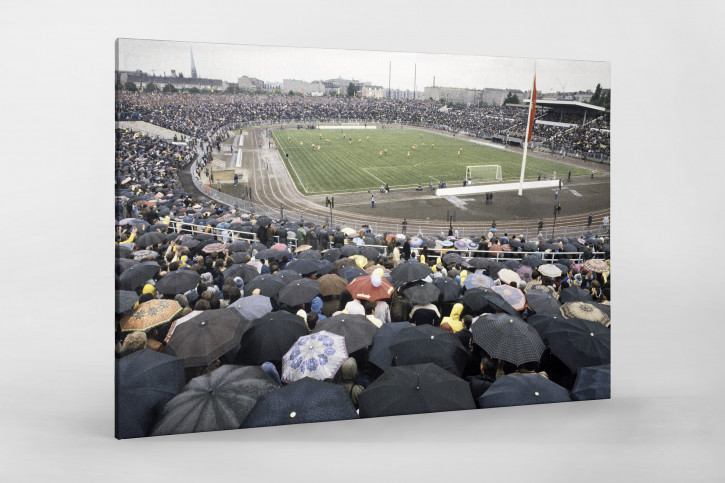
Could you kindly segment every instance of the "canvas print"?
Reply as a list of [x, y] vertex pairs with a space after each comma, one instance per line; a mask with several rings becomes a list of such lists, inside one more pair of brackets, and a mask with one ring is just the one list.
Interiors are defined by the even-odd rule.
[[610, 64], [606, 62], [277, 47], [120, 39], [116, 41], [115, 102], [115, 433], [120, 439], [221, 430], [609, 398], [611, 309], [610, 214]]

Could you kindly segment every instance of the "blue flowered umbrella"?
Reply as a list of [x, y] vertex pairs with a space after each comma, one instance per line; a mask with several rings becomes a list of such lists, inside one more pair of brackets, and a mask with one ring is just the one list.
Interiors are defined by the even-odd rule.
[[454, 245], [455, 244], [451, 241], [449, 240], [445, 240], [441, 242], [441, 246], [444, 247], [453, 247]]
[[411, 239], [410, 244], [411, 247], [419, 247], [423, 245], [423, 241], [422, 239], [418, 237], [415, 237]]
[[322, 331], [301, 337], [283, 357], [283, 370], [282, 379], [286, 382], [293, 382], [306, 377], [322, 380], [329, 378], [333, 378], [343, 363], [348, 357], [344, 336], [337, 335], [326, 331]]
[[490, 277], [483, 274], [475, 273], [470, 273], [466, 278], [464, 282], [465, 289], [470, 289], [478, 287], [484, 287], [489, 288], [494, 285], [494, 280]]

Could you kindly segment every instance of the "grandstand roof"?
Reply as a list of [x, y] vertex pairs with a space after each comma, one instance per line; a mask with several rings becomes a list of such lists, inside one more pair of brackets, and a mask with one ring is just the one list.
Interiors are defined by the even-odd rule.
[[[602, 112], [606, 111], [606, 109], [602, 107], [590, 104], [577, 101], [560, 100], [546, 99], [537, 99], [536, 104], [537, 106], [548, 107], [566, 107], [579, 108]], [[523, 101], [526, 105], [530, 103], [530, 99], [526, 99]]]

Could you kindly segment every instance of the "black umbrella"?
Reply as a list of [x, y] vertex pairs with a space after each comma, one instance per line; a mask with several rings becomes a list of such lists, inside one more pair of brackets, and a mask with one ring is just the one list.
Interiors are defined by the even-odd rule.
[[233, 279], [240, 276], [246, 285], [248, 283], [260, 275], [256, 268], [251, 265], [245, 264], [235, 264], [225, 270], [223, 273], [224, 280]]
[[277, 311], [268, 313], [259, 318], [252, 321], [242, 337], [240, 347], [236, 360], [236, 364], [255, 365], [260, 365], [265, 362], [280, 362], [280, 368], [283, 356], [300, 337], [309, 333], [304, 319], [297, 315], [284, 311]]
[[350, 398], [342, 386], [309, 378], [303, 378], [261, 397], [241, 426], [243, 428], [260, 427], [319, 422], [342, 420], [357, 419], [358, 416]]
[[190, 237], [184, 237], [184, 238], [180, 243], [181, 246], [191, 249], [198, 248], [201, 243], [201, 242]]
[[307, 278], [293, 281], [289, 283], [280, 290], [278, 299], [280, 303], [293, 307], [307, 303], [311, 303], [312, 299], [320, 294], [320, 286], [317, 281]]
[[360, 253], [362, 256], [366, 257], [369, 261], [377, 262], [381, 255], [381, 251], [376, 248], [368, 246], [363, 248]]
[[448, 277], [438, 277], [433, 279], [433, 284], [439, 289], [440, 293], [438, 301], [439, 303], [454, 302], [459, 300], [461, 291], [461, 286], [457, 281]]
[[126, 258], [115, 258], [115, 271], [117, 275], [121, 274], [126, 270], [139, 263], [138, 261], [132, 259]]
[[115, 290], [115, 314], [121, 314], [127, 312], [134, 308], [139, 299], [138, 295], [134, 291], [120, 290]]
[[141, 262], [125, 270], [120, 276], [121, 285], [122, 289], [132, 291], [141, 286], [154, 277], [160, 269], [159, 264], [150, 260], [149, 262]]
[[194, 239], [201, 242], [216, 242], [215, 237], [215, 236], [210, 233], [198, 233], [194, 235]]
[[474, 257], [467, 261], [468, 266], [475, 269], [484, 269], [488, 266], [491, 261], [489, 259], [481, 257]]
[[191, 270], [177, 270], [164, 275], [156, 284], [156, 289], [158, 293], [166, 295], [181, 294], [196, 287], [200, 281], [200, 276], [198, 272]]
[[504, 260], [503, 265], [507, 268], [514, 271], [521, 265], [519, 261], [513, 260]]
[[273, 249], [266, 249], [261, 251], [256, 254], [256, 259], [263, 260], [270, 259], [268, 258], [273, 258], [279, 261], [281, 261], [283, 256], [288, 255], [286, 251], [279, 250]]
[[489, 261], [487, 266], [485, 270], [490, 277], [494, 279], [498, 278], [498, 272], [507, 267], [502, 263], [494, 261]]
[[478, 318], [471, 328], [473, 342], [482, 348], [493, 358], [501, 359], [517, 366], [529, 362], [538, 362], [545, 349], [544, 343], [536, 330], [519, 318], [506, 314], [490, 314]]
[[340, 253], [342, 257], [349, 257], [360, 253], [360, 248], [356, 245], [353, 243], [349, 243], [345, 245], [340, 249]]
[[354, 314], [352, 315], [343, 313], [332, 317], [327, 318], [318, 322], [315, 328], [312, 332], [316, 333], [324, 330], [339, 335], [344, 336], [347, 349], [349, 354], [371, 345], [378, 328], [366, 316]]
[[572, 401], [567, 390], [539, 374], [533, 373], [531, 374], [519, 374], [502, 376], [498, 378], [482, 396], [478, 398], [479, 408], [489, 408], [565, 402]]
[[602, 366], [584, 367], [579, 369], [574, 385], [570, 394], [572, 399], [579, 401], [584, 400], [607, 399], [611, 398], [611, 364], [601, 365]]
[[249, 320], [254, 320], [272, 311], [273, 310], [270, 298], [262, 295], [250, 295], [252, 296], [243, 297], [232, 303], [226, 308], [236, 310], [244, 317]]
[[318, 270], [320, 266], [318, 261], [309, 259], [297, 259], [287, 264], [286, 270], [294, 271], [302, 275], [305, 275], [314, 273]]
[[372, 345], [368, 353], [368, 361], [375, 365], [384, 371], [391, 367], [392, 363], [393, 357], [389, 350], [390, 344], [395, 337], [402, 329], [414, 327], [410, 322], [394, 322], [384, 324], [379, 328], [374, 337]]
[[249, 253], [249, 252], [244, 251], [240, 251], [238, 252], [232, 253], [230, 256], [233, 260], [235, 264], [241, 264], [246, 263], [248, 257], [252, 258], [251, 257]]
[[449, 252], [442, 256], [442, 261], [444, 265], [458, 265], [462, 263], [463, 259], [458, 253], [453, 252]]
[[252, 244], [251, 248], [252, 250], [256, 250], [258, 253], [262, 251], [267, 249], [266, 245], [262, 244], [257, 242], [257, 243]]
[[515, 249], [521, 248], [523, 249], [524, 244], [518, 240], [514, 239], [510, 239], [508, 242], [510, 246], [514, 248]]
[[322, 259], [318, 261], [318, 270], [315, 272], [317, 276], [320, 276], [331, 273], [333, 271], [334, 267], [333, 263], [328, 260], [324, 259]]
[[249, 251], [250, 247], [249, 243], [246, 241], [242, 240], [238, 240], [230, 244], [227, 248], [231, 254], [232, 253], [244, 251]]
[[260, 289], [260, 294], [269, 297], [277, 297], [281, 288], [285, 286], [285, 284], [278, 276], [271, 274], [258, 275], [258, 276], [247, 283], [245, 281], [244, 292], [245, 296], [251, 295], [256, 288]]
[[130, 257], [132, 253], [132, 249], [126, 246], [119, 245], [115, 245], [115, 257], [118, 258], [128, 258]]
[[527, 242], [523, 244], [523, 251], [526, 252], [536, 252], [538, 251], [538, 247], [535, 243], [531, 242]]
[[184, 359], [184, 367], [205, 367], [238, 345], [244, 332], [251, 323], [237, 311], [224, 309], [202, 311], [197, 315], [180, 324], [177, 324], [174, 328], [164, 352]]
[[562, 304], [569, 302], [583, 302], [590, 303], [594, 301], [590, 293], [580, 287], [574, 286], [570, 286], [560, 290], [559, 298]]
[[433, 364], [428, 363], [390, 368], [358, 396], [361, 417], [364, 418], [461, 410], [475, 409], [475, 403], [468, 383]]
[[302, 277], [299, 273], [291, 270], [286, 269], [278, 271], [274, 274], [282, 280], [286, 285], [294, 281], [302, 279]]
[[262, 215], [257, 218], [256, 224], [260, 226], [266, 226], [272, 223], [272, 219], [268, 216], [266, 215]]
[[260, 397], [280, 388], [264, 371], [261, 367], [225, 365], [209, 373], [192, 379], [186, 387], [165, 405], [159, 419], [152, 432], [152, 436], [233, 429], [237, 429], [246, 418]]
[[409, 261], [400, 264], [390, 272], [391, 279], [395, 282], [402, 283], [406, 283], [424, 279], [426, 277], [432, 275], [431, 269], [425, 264], [415, 261]]
[[320, 252], [316, 250], [304, 250], [295, 256], [297, 260], [311, 260], [315, 261], [319, 260], [323, 257]]
[[121, 439], [147, 436], [154, 421], [166, 403], [174, 397], [185, 386], [184, 365], [181, 359], [147, 349], [142, 349], [126, 356], [117, 361], [115, 367], [115, 437]]
[[526, 265], [531, 267], [532, 268], [536, 268], [542, 264], [543, 263], [541, 258], [535, 255], [528, 255], [522, 259], [521, 262], [522, 265]]
[[539, 290], [530, 290], [525, 294], [527, 303], [531, 310], [538, 314], [559, 314], [559, 311], [561, 304], [554, 296], [547, 292]]
[[537, 316], [536, 320], [529, 320], [532, 326], [536, 328], [551, 353], [564, 363], [572, 372], [576, 372], [580, 368], [607, 364], [611, 362], [611, 333], [609, 329], [598, 323], [579, 319], [566, 319], [562, 317], [556, 317]]
[[454, 334], [428, 324], [424, 324], [410, 328], [402, 329], [391, 342], [389, 350], [393, 358], [393, 365], [398, 366], [416, 364], [433, 363], [457, 376], [461, 376], [469, 357], [468, 351]]
[[337, 260], [342, 257], [341, 256], [340, 249], [336, 248], [332, 248], [327, 250], [323, 253], [323, 258], [332, 262], [336, 261]]
[[494, 291], [488, 288], [482, 287], [477, 287], [467, 291], [462, 297], [461, 302], [468, 313], [476, 315], [483, 313], [494, 313], [501, 310], [511, 315], [517, 316], [517, 311], [498, 294]]
[[410, 285], [403, 290], [403, 295], [414, 305], [425, 305], [433, 302], [437, 302], [441, 292], [435, 283], [421, 282], [419, 283], [415, 283]]
[[356, 277], [367, 275], [367, 273], [362, 269], [356, 266], [346, 266], [339, 270], [337, 274], [342, 277], [348, 280], [348, 282], [352, 282]]

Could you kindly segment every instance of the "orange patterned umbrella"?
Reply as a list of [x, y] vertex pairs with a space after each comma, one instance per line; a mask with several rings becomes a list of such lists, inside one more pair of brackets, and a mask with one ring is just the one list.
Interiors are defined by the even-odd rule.
[[179, 303], [174, 300], [158, 299], [154, 299], [141, 304], [130, 314], [123, 317], [120, 323], [123, 332], [140, 331], [144, 331], [163, 324], [172, 320], [182, 309]]
[[516, 288], [510, 286], [504, 285], [498, 286], [492, 286], [491, 289], [495, 292], [502, 296], [506, 302], [510, 304], [516, 311], [520, 311], [524, 310], [526, 303], [526, 299], [524, 293], [520, 290]]

